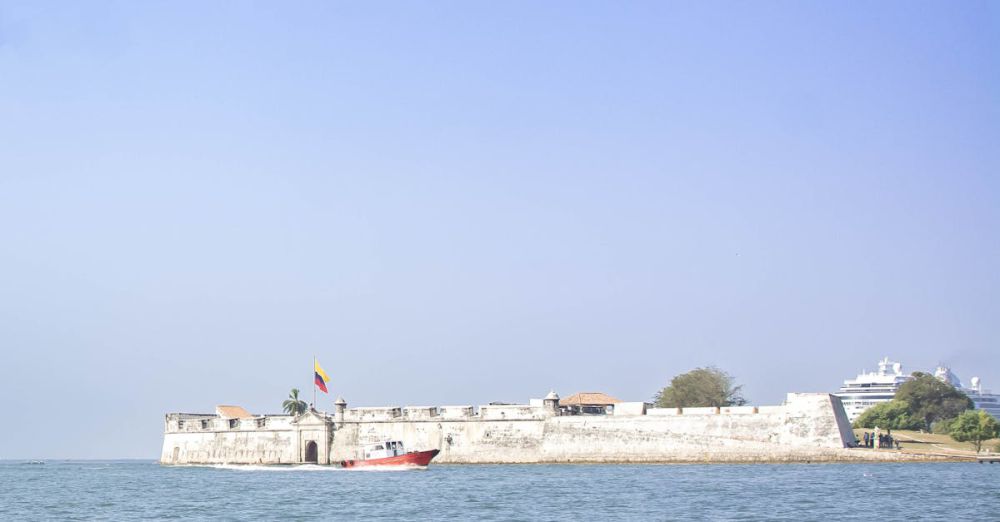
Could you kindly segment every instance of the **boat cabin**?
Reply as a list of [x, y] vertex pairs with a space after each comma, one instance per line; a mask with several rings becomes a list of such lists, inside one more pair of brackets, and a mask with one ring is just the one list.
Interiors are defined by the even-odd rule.
[[385, 441], [364, 446], [364, 458], [367, 460], [393, 457], [407, 454], [402, 441]]

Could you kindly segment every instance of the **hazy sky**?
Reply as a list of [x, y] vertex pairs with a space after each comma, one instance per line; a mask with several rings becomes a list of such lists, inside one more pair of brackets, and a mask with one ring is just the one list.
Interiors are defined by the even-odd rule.
[[976, 375], [1000, 390], [1000, 13], [997, 2], [627, 2], [316, 2], [1, 2], [0, 7], [0, 412], [0, 458], [158, 457], [164, 412], [211, 412], [216, 404], [240, 404], [255, 412], [276, 412], [293, 385], [311, 399], [312, 355], [317, 355], [334, 381], [320, 408], [342, 394], [351, 405], [425, 405], [523, 401], [549, 392], [604, 391], [625, 400], [647, 400], [675, 374], [712, 363], [735, 375], [754, 404], [778, 404], [788, 391], [830, 391], [886, 354], [913, 371], [948, 362], [964, 380]]

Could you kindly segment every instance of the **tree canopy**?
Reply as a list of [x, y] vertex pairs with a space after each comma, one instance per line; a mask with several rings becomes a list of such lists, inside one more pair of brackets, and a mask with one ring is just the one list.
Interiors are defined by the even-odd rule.
[[715, 367], [711, 366], [696, 369], [686, 373], [675, 376], [668, 385], [657, 393], [654, 399], [656, 407], [698, 407], [743, 405], [747, 402], [742, 395], [742, 385], [735, 385], [734, 378], [727, 373]]
[[961, 391], [929, 374], [915, 371], [912, 379], [902, 384], [893, 399], [889, 402], [877, 404], [866, 410], [853, 422], [856, 428], [873, 428], [877, 426], [882, 428], [919, 430], [924, 429], [929, 431], [933, 428], [946, 433], [950, 431], [950, 425], [945, 422], [974, 407], [972, 401]]
[[283, 411], [291, 415], [299, 415], [303, 413], [307, 410], [307, 403], [304, 401], [299, 399], [300, 390], [293, 388], [290, 393], [289, 398], [282, 402]]
[[878, 404], [867, 409], [855, 420], [854, 427], [871, 429], [876, 427], [892, 429], [917, 430], [923, 426], [923, 420], [912, 416], [909, 404], [904, 401], [894, 400]]
[[960, 442], [972, 442], [976, 448], [977, 454], [981, 449], [983, 442], [990, 439], [1000, 437], [1000, 423], [993, 417], [983, 410], [971, 410], [963, 413], [956, 418], [951, 424], [951, 429], [950, 434], [953, 439]]
[[921, 372], [915, 372], [912, 379], [902, 384], [896, 394], [893, 400], [907, 403], [910, 416], [922, 421], [922, 428], [930, 430], [935, 422], [956, 417], [964, 411], [974, 407], [973, 402], [962, 392], [950, 384], [942, 381], [932, 375]]

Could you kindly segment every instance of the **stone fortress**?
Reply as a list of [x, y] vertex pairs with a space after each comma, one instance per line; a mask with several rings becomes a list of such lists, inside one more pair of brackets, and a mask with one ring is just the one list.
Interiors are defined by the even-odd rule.
[[362, 445], [388, 440], [402, 440], [409, 450], [441, 449], [434, 463], [655, 463], [678, 462], [804, 462], [872, 459], [871, 453], [848, 449], [856, 442], [839, 397], [823, 393], [789, 393], [783, 404], [775, 406], [704, 408], [654, 408], [643, 402], [620, 402], [603, 414], [584, 414], [561, 407], [558, 395], [551, 391], [546, 398], [522, 405], [348, 408], [344, 399], [337, 399], [333, 414], [310, 410], [301, 415], [253, 415], [238, 407], [219, 406], [216, 414], [166, 414], [161, 464], [334, 464], [360, 457]]

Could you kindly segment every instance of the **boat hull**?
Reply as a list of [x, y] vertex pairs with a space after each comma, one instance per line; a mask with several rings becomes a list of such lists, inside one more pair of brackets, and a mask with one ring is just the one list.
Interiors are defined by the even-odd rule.
[[399, 467], [426, 467], [430, 462], [441, 450], [438, 449], [424, 451], [412, 452], [396, 456], [383, 458], [362, 460], [349, 460], [341, 461], [341, 466], [345, 468], [376, 467], [380, 466]]

